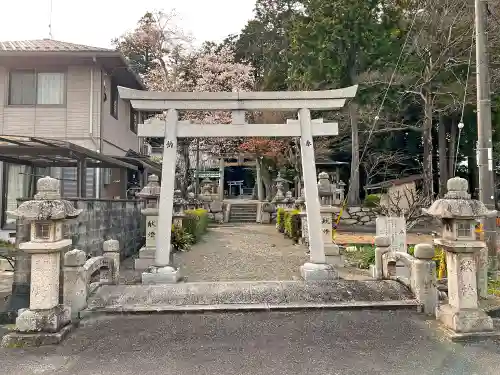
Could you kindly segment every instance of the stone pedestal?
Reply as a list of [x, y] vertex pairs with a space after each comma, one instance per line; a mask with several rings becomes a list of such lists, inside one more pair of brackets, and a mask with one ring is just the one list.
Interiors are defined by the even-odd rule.
[[446, 256], [448, 275], [448, 304], [439, 306], [436, 312], [437, 318], [446, 326], [458, 334], [483, 332], [493, 330], [493, 323], [491, 318], [483, 311], [478, 309], [477, 284], [476, 274], [477, 270], [474, 253], [453, 253], [447, 251]]

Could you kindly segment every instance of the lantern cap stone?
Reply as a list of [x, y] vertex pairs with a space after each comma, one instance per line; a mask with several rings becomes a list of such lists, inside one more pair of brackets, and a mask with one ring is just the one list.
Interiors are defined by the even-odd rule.
[[160, 194], [161, 187], [159, 183], [159, 179], [157, 175], [152, 174], [148, 178], [148, 182], [146, 186], [144, 186], [142, 190], [136, 194], [137, 197], [146, 199], [149, 198], [157, 198], [161, 195]]
[[329, 179], [329, 177], [328, 173], [327, 173], [323, 171], [324, 172], [320, 172], [318, 175], [318, 179]]
[[475, 219], [485, 217], [491, 217], [495, 216], [497, 212], [494, 210], [490, 210], [481, 202], [471, 198], [471, 196], [468, 192], [468, 181], [459, 177], [455, 177], [448, 180], [447, 185], [448, 192], [445, 195], [443, 199], [439, 199], [433, 202], [431, 206], [427, 209], [423, 209], [423, 212], [428, 215], [441, 219]]
[[288, 180], [285, 180], [285, 179], [281, 177], [281, 173], [279, 171], [278, 174], [275, 180], [273, 181], [278, 182], [284, 182]]
[[60, 184], [59, 180], [47, 176], [37, 180], [37, 192], [32, 200], [26, 201], [20, 204], [15, 210], [5, 212], [10, 216], [31, 221], [53, 220], [57, 220], [75, 218], [82, 212], [82, 209], [76, 209], [71, 202], [61, 199], [60, 192]]

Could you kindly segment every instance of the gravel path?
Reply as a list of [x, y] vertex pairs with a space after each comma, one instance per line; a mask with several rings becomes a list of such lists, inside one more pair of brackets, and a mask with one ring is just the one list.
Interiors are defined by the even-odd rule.
[[189, 282], [200, 281], [256, 280], [295, 280], [300, 278], [299, 267], [307, 261], [308, 257], [303, 246], [293, 245], [292, 241], [277, 233], [274, 226], [251, 224], [247, 225], [212, 227], [200, 243], [193, 246], [191, 250], [173, 255], [175, 264], [181, 267], [182, 273], [186, 276]]

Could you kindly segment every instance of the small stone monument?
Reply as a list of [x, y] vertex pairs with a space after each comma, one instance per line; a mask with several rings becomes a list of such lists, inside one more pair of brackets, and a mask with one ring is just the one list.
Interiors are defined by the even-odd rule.
[[[376, 236], [389, 238], [389, 247], [390, 251], [408, 253], [406, 230], [406, 219], [403, 217], [396, 217], [380, 216], [376, 218]], [[409, 277], [409, 269], [401, 262], [397, 262], [396, 269], [396, 275], [398, 276]]]
[[209, 206], [210, 211], [213, 215], [214, 221], [217, 223], [223, 223], [224, 221], [223, 207], [223, 203], [219, 200], [215, 200], [210, 203], [210, 208]]
[[293, 193], [290, 191], [288, 191], [285, 195], [285, 199], [283, 200], [283, 204], [284, 202], [286, 208], [292, 209], [294, 206], [295, 198], [294, 200]]
[[63, 223], [68, 219], [76, 218], [83, 210], [74, 208], [71, 202], [61, 199], [59, 181], [50, 177], [45, 177], [38, 180], [37, 185], [37, 193], [32, 200], [22, 203], [16, 210], [7, 212], [10, 216], [29, 221], [31, 225], [30, 242], [19, 243], [19, 249], [31, 255], [31, 272], [30, 303], [29, 308], [21, 312], [16, 320], [16, 331], [4, 336], [2, 343], [3, 347], [20, 346], [35, 346], [59, 343], [72, 328], [70, 308], [59, 304], [60, 271], [61, 267], [61, 252], [72, 244], [72, 240], [63, 238]]
[[148, 183], [140, 192], [136, 194], [139, 198], [144, 199], [146, 207], [140, 211], [142, 215], [144, 215], [146, 223], [146, 245], [139, 250], [139, 258], [135, 260], [134, 269], [143, 271], [155, 263], [154, 262], [156, 249], [156, 238], [158, 231], [158, 207], [160, 195], [160, 189], [161, 189], [158, 176], [154, 175], [150, 175], [148, 179]]
[[436, 200], [424, 213], [441, 220], [443, 225], [441, 238], [435, 239], [434, 243], [446, 252], [448, 290], [448, 304], [439, 306], [436, 310], [436, 316], [445, 326], [453, 331], [452, 337], [476, 336], [480, 334], [491, 334], [493, 327], [492, 319], [483, 311], [478, 308], [477, 274], [476, 254], [486, 246], [484, 242], [476, 240], [475, 226], [479, 218], [496, 216], [496, 211], [489, 211], [482, 202], [472, 199], [468, 191], [468, 181], [462, 178], [456, 177], [447, 181], [447, 192], [443, 199]]

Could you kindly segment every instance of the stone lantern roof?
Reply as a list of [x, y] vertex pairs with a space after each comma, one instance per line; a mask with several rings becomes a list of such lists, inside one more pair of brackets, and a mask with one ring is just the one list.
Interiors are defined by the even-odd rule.
[[427, 209], [423, 209], [423, 212], [428, 215], [441, 219], [472, 219], [486, 217], [491, 217], [496, 215], [497, 211], [493, 210], [488, 210], [482, 202], [471, 198], [471, 196], [468, 192], [468, 181], [459, 177], [455, 177], [448, 180], [447, 185], [448, 192], [445, 195], [443, 199], [438, 199]]
[[77, 217], [82, 211], [81, 209], [75, 209], [72, 203], [66, 200], [61, 199], [60, 192], [60, 181], [48, 176], [37, 180], [37, 189], [38, 193], [34, 195], [34, 200], [23, 202], [15, 211], [7, 211], [7, 214], [14, 217], [31, 221], [40, 220], [54, 220], [69, 219]]
[[161, 187], [159, 183], [159, 179], [157, 175], [152, 174], [148, 178], [148, 182], [146, 186], [144, 186], [142, 190], [135, 195], [141, 198], [156, 197], [160, 195], [160, 193]]

